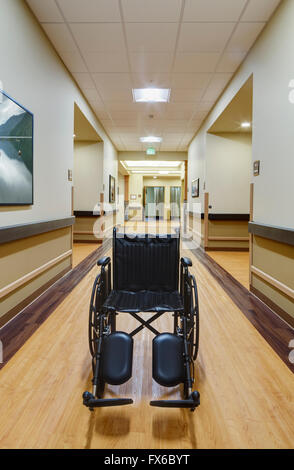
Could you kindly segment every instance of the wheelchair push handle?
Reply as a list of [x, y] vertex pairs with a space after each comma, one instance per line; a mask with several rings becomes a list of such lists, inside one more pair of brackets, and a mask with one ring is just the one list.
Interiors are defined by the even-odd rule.
[[97, 263], [98, 266], [104, 266], [104, 267], [109, 264], [111, 260], [110, 257], [103, 257], [99, 259]]
[[181, 259], [181, 263], [183, 267], [192, 267], [192, 262], [190, 258], [186, 257], [182, 257]]

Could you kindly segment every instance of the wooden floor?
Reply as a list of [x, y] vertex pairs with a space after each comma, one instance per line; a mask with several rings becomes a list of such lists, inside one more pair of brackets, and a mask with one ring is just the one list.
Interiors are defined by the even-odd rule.
[[[92, 269], [80, 283], [65, 299], [0, 372], [0, 448], [155, 448], [294, 448], [294, 376], [202, 264], [191, 253], [187, 252], [193, 261], [193, 269], [198, 281], [200, 304], [200, 351], [195, 370], [196, 379], [195, 388], [201, 392], [201, 405], [193, 414], [188, 410], [151, 408], [148, 403], [151, 398], [180, 397], [179, 389], [164, 389], [152, 381], [151, 362], [152, 333], [145, 329], [135, 337], [133, 372], [133, 378], [123, 386], [108, 387], [106, 396], [120, 396], [134, 398], [134, 404], [126, 407], [97, 409], [93, 414], [82, 405], [82, 392], [90, 389], [91, 369], [87, 335], [88, 305], [92, 284], [97, 272], [97, 268]], [[119, 314], [118, 328], [128, 332], [136, 322], [126, 314]], [[167, 314], [154, 324], [163, 332], [171, 329], [171, 318]]]
[[227, 271], [245, 287], [249, 290], [249, 252], [219, 251], [209, 251], [207, 254], [217, 262], [221, 266]]
[[84, 259], [91, 253], [96, 250], [102, 244], [98, 243], [76, 243], [76, 241], [73, 245], [73, 268], [75, 267]]

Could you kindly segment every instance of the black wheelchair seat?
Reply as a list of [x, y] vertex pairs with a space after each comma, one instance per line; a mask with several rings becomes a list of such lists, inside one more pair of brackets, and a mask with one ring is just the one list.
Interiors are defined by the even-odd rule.
[[129, 312], [127, 313], [136, 312], [134, 313], [143, 312], [166, 312], [183, 311], [183, 304], [181, 296], [178, 291], [168, 292], [159, 292], [143, 290], [135, 292], [120, 290], [113, 290], [107, 298], [103, 306], [104, 308], [118, 312]]

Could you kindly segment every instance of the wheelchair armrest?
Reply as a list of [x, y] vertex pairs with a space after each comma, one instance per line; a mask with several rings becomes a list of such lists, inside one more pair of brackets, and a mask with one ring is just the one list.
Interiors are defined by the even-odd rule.
[[97, 263], [98, 266], [104, 266], [104, 267], [109, 264], [111, 260], [110, 257], [103, 257], [99, 259]]
[[186, 257], [182, 257], [181, 260], [181, 262], [182, 266], [186, 267], [190, 267], [192, 266], [192, 262], [190, 258]]

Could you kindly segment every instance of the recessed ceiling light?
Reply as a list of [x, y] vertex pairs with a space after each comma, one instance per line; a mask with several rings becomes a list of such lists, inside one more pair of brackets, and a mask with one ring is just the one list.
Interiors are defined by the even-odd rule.
[[170, 174], [169, 173], [169, 171], [159, 171], [159, 174], [166, 175]]
[[160, 137], [152, 136], [148, 136], [146, 137], [141, 137], [140, 140], [142, 143], [158, 143], [162, 142], [162, 138]]
[[76, 138], [76, 134], [73, 134], [73, 138]]
[[157, 179], [157, 176], [153, 176], [153, 179]]
[[251, 127], [251, 123], [249, 122], [243, 122], [241, 125], [242, 128], [250, 128]]
[[170, 93], [171, 89], [155, 88], [144, 88], [140, 89], [132, 89], [134, 101], [137, 102], [167, 102], [169, 101]]

